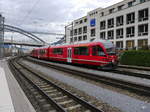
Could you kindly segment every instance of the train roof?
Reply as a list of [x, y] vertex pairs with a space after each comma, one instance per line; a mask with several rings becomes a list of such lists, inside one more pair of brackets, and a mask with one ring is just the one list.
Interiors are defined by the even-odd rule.
[[35, 50], [46, 49], [50, 47], [49, 45], [41, 47], [37, 48], [32, 49]]
[[100, 43], [98, 44], [103, 44], [104, 46], [104, 47], [108, 48], [113, 45], [111, 41], [107, 40], [102, 40], [98, 39], [96, 40], [95, 40], [91, 42], [87, 41], [75, 43], [71, 45], [70, 44], [56, 45], [46, 46], [34, 49], [35, 50], [46, 49], [50, 47], [55, 48], [64, 47], [68, 47], [68, 46], [72, 47], [76, 47], [87, 46], [96, 44]]
[[75, 46], [73, 47], [78, 46], [87, 46], [93, 44], [95, 44], [100, 43], [105, 45], [103, 46], [106, 46], [110, 44], [112, 44], [112, 42], [108, 40], [103, 40], [97, 39], [99, 40], [95, 40], [91, 42], [87, 41], [75, 43], [71, 45], [70, 44], [66, 44], [54, 46], [50, 46], [55, 48], [60, 47], [68, 47], [68, 46], [72, 47]]

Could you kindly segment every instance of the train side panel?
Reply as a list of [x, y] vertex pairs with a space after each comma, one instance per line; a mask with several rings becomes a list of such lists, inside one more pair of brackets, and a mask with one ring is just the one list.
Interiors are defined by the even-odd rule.
[[42, 59], [47, 59], [48, 57], [48, 49], [50, 48], [42, 48], [38, 50], [39, 54], [39, 58]]
[[49, 47], [49, 52], [48, 57], [49, 55], [49, 60], [58, 61], [67, 62], [67, 47], [51, 47], [50, 49]]
[[103, 67], [112, 67], [117, 65], [118, 59], [116, 55], [113, 50], [113, 46], [111, 42], [92, 42], [90, 43], [86, 43], [73, 45], [57, 46], [50, 47], [46, 48], [35, 49], [32, 53], [31, 55], [40, 59], [46, 59], [56, 61], [65, 62], [81, 64], [96, 66]]
[[[109, 63], [107, 60], [106, 52], [103, 47], [100, 43], [95, 43], [97, 44], [91, 44], [79, 47], [78, 45], [78, 47], [74, 46], [73, 49], [73, 63], [85, 64], [87, 65], [102, 66]], [[96, 55], [93, 55], [93, 51], [94, 49], [92, 48], [96, 46], [100, 46], [98, 47], [102, 48], [103, 52], [105, 55], [100, 56]], [[77, 53], [76, 49], [77, 50], [78, 50], [80, 51], [77, 51], [81, 53]]]

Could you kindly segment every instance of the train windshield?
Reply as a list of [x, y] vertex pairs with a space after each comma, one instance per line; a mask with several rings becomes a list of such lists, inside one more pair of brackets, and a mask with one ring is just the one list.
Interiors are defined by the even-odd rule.
[[108, 55], [115, 55], [116, 53], [116, 51], [114, 45], [110, 42], [106, 42], [108, 43], [103, 43], [105, 48], [106, 48], [106, 51]]

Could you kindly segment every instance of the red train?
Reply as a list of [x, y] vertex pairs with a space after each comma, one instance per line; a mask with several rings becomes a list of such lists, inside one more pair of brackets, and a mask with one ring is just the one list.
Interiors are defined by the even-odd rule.
[[116, 67], [118, 63], [118, 58], [115, 52], [115, 48], [112, 42], [104, 40], [98, 42], [82, 43], [73, 45], [69, 45], [51, 46], [43, 48], [34, 49], [31, 53], [31, 56], [36, 58], [49, 60], [58, 61], [66, 62], [75, 64], [82, 64], [96, 66], [100, 67], [104, 69], [112, 69]]

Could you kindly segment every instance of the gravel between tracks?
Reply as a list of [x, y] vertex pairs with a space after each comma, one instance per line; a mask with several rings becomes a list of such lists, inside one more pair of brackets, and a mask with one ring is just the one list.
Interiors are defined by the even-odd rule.
[[87, 82], [76, 79], [60, 74], [56, 73], [56, 72], [44, 67], [40, 66], [41, 65], [36, 65], [30, 62], [24, 61], [22, 62], [28, 65], [28, 66], [41, 71], [41, 72], [58, 80], [64, 82], [62, 83], [67, 83], [69, 85], [73, 86], [75, 88], [85, 92], [89, 95], [96, 97], [99, 100], [106, 102], [111, 105], [116, 107], [126, 112], [149, 112], [150, 106], [150, 104], [136, 99], [132, 98], [128, 96], [117, 93], [100, 87], [92, 84], [87, 83]]
[[[109, 105], [108, 104], [96, 99], [95, 97], [91, 96], [90, 96], [86, 93], [71, 86], [65, 83], [61, 82], [58, 80], [46, 75], [39, 71], [38, 70], [38, 74], [42, 75], [48, 79], [49, 80], [63, 88], [67, 90], [81, 98], [81, 96], [84, 100], [89, 102], [90, 100], [90, 104], [91, 103], [97, 107], [103, 110], [105, 111], [103, 112], [122, 112], [117, 108], [113, 107]], [[26, 67], [26, 64], [25, 65]]]

